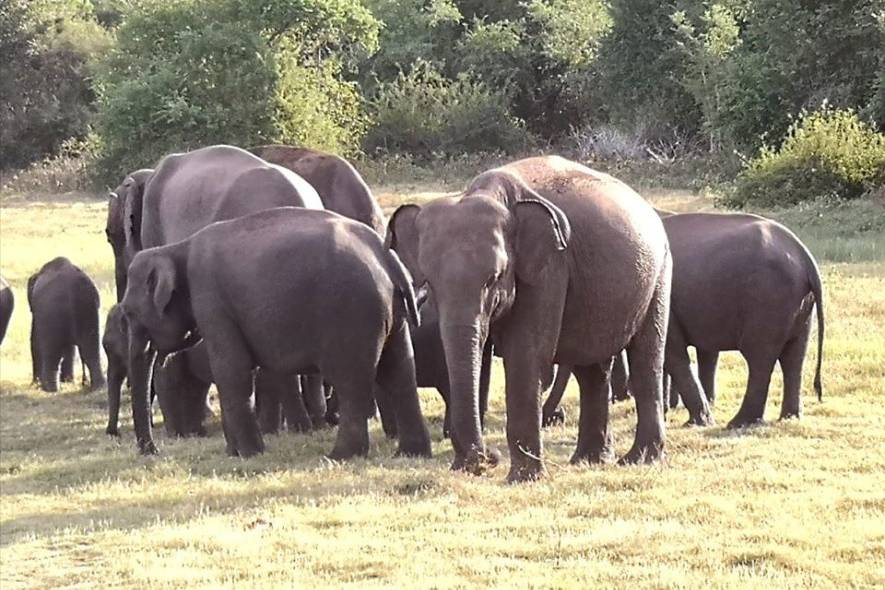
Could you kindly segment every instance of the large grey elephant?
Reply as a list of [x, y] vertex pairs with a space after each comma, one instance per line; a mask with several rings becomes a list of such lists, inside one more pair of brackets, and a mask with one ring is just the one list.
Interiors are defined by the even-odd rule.
[[[779, 361], [784, 377], [784, 392], [780, 418], [800, 417], [802, 368], [810, 334], [812, 306], [817, 312], [818, 353], [814, 385], [818, 397], [822, 396], [821, 377], [822, 350], [825, 330], [822, 285], [818, 267], [811, 253], [793, 233], [778, 223], [755, 215], [660, 212], [670, 241], [673, 260], [673, 277], [665, 368], [673, 383], [670, 395], [672, 405], [678, 395], [682, 396], [690, 412], [690, 423], [698, 423], [703, 416], [696, 410], [715, 401], [715, 378], [719, 351], [739, 350], [748, 364], [749, 378], [743, 402], [735, 417], [727, 424], [731, 428], [742, 427], [762, 420], [773, 367]], [[545, 404], [545, 417], [558, 405], [562, 390], [554, 390]], [[691, 370], [687, 349], [690, 345], [696, 347], [699, 380]]]
[[408, 205], [399, 208], [391, 219], [387, 237], [389, 246], [398, 251], [419, 285], [425, 281], [439, 305], [441, 331], [451, 382], [452, 441], [455, 452], [453, 468], [479, 472], [497, 460], [483, 442], [479, 417], [478, 391], [481, 353], [488, 337], [492, 337], [496, 353], [503, 357], [506, 377], [507, 436], [511, 462], [509, 481], [536, 479], [543, 474], [540, 392], [550, 385], [553, 363], [573, 364], [581, 386], [581, 410], [578, 443], [572, 461], [600, 461], [610, 453], [607, 394], [613, 356], [626, 347], [630, 356], [638, 421], [634, 443], [621, 462], [652, 462], [661, 456], [664, 444], [661, 380], [666, 319], [668, 315], [671, 265], [665, 232], [655, 211], [635, 192], [618, 180], [557, 156], [526, 159], [486, 172], [472, 181], [462, 197], [438, 199], [424, 206]]
[[10, 285], [1, 275], [0, 278], [0, 344], [2, 344], [14, 309], [14, 294]]
[[265, 145], [249, 149], [250, 151], [268, 162], [282, 166], [296, 173], [310, 183], [316, 190], [326, 210], [330, 210], [368, 225], [383, 237], [386, 231], [386, 221], [383, 212], [367, 184], [351, 163], [338, 156], [307, 148], [281, 145]]
[[[115, 255], [118, 298], [124, 293], [127, 279], [126, 270], [137, 252], [143, 249], [174, 243], [189, 236], [213, 222], [237, 218], [250, 213], [280, 206], [297, 206], [321, 210], [322, 204], [314, 188], [297, 174], [283, 167], [270, 164], [243, 149], [219, 144], [190, 152], [165, 156], [153, 171], [144, 170], [131, 174], [110, 196], [107, 234]], [[130, 365], [133, 407], [133, 413], [148, 416], [147, 393], [148, 376], [154, 355], [140, 332], [141, 339], [130, 338]], [[310, 405], [323, 409], [318, 414], [325, 414], [325, 401], [321, 386], [305, 395], [318, 398]], [[144, 432], [136, 433], [141, 445], [145, 441]], [[142, 451], [153, 451], [153, 443], [148, 447], [142, 447]], [[284, 380], [287, 376], [273, 376], [273, 380]]]
[[[30, 339], [34, 379], [39, 382], [43, 390], [49, 392], [57, 392], [60, 365], [68, 364], [68, 368], [62, 367], [62, 372], [73, 371], [73, 351], [76, 346], [84, 365], [88, 368], [90, 389], [100, 388], [105, 383], [99, 352], [99, 322], [98, 313], [100, 302], [98, 291], [88, 275], [66, 258], [58, 257], [44, 264], [40, 270], [29, 278], [27, 286], [27, 297], [32, 316], [32, 323]], [[83, 380], [85, 384], [86, 377], [84, 369]]]
[[[340, 420], [336, 443], [330, 457], [340, 459], [368, 453], [367, 411], [372, 401], [372, 387], [376, 381], [395, 398], [400, 453], [430, 456], [430, 438], [419, 407], [407, 321], [417, 322], [414, 294], [405, 269], [372, 229], [334, 213], [296, 208], [279, 208], [213, 224], [183, 241], [139, 252], [130, 266], [127, 289], [122, 303], [130, 324], [130, 342], [151, 342], [163, 354], [188, 348], [199, 334], [204, 341], [220, 398], [228, 454], [247, 457], [263, 451], [264, 443], [249, 401], [252, 390], [252, 371], [257, 365], [282, 375], [319, 371], [337, 390], [340, 404]], [[142, 405], [134, 416], [141, 450], [153, 451], [149, 420]]]

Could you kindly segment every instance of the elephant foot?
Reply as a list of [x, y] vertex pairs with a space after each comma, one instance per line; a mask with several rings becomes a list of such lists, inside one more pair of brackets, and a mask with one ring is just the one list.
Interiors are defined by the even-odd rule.
[[711, 426], [715, 423], [714, 419], [711, 414], [707, 413], [702, 413], [695, 416], [690, 416], [689, 420], [684, 424], [684, 427], [700, 426], [701, 427]]
[[652, 464], [660, 461], [663, 457], [663, 441], [648, 443], [643, 444], [635, 443], [628, 452], [618, 461], [618, 465], [643, 464]]
[[115, 426], [107, 426], [105, 430], [106, 435], [117, 437], [121, 436], [120, 435], [117, 427]]
[[542, 426], [546, 428], [547, 427], [564, 424], [565, 420], [565, 412], [560, 406], [551, 412], [545, 413], [542, 417]]
[[607, 446], [603, 448], [594, 450], [590, 449], [576, 449], [570, 460], [570, 464], [574, 465], [585, 464], [599, 464], [608, 463], [613, 460], [613, 451], [611, 447]]
[[399, 447], [394, 456], [397, 457], [415, 457], [432, 458], [431, 444], [429, 439], [417, 440], [410, 441], [400, 440]]
[[325, 419], [326, 423], [330, 426], [337, 426], [340, 421], [340, 417], [338, 412], [330, 411], [325, 414]]
[[782, 411], [779, 420], [782, 421], [793, 420], [797, 420], [801, 419], [801, 412], [797, 410], [791, 410], [789, 411]]
[[106, 380], [102, 378], [91, 382], [88, 391], [92, 392], [102, 388], [106, 386]]
[[258, 440], [257, 444], [245, 445], [240, 445], [237, 451], [238, 456], [242, 458], [249, 458], [255, 456], [264, 452], [265, 446], [262, 440]]
[[41, 385], [42, 392], [43, 391], [47, 393], [56, 393], [58, 392], [58, 388], [57, 384], [50, 384], [46, 385]]
[[139, 440], [138, 443], [139, 453], [145, 456], [154, 455], [158, 455], [159, 452], [153, 440]]
[[749, 416], [738, 413], [727, 425], [727, 429], [733, 430], [762, 424], [763, 420], [762, 416]]
[[368, 454], [368, 448], [353, 449], [349, 448], [341, 448], [336, 445], [336, 446], [330, 453], [326, 455], [328, 459], [335, 461], [342, 461], [357, 457], [366, 457]]
[[497, 466], [500, 461], [500, 453], [495, 449], [487, 448], [483, 451], [475, 450], [467, 454], [461, 454], [457, 453], [451, 466], [451, 470], [456, 471], [463, 471], [475, 475], [480, 475]]
[[542, 479], [546, 474], [546, 469], [542, 461], [530, 458], [515, 461], [511, 458], [511, 467], [507, 477], [507, 481], [512, 484], [536, 481]]

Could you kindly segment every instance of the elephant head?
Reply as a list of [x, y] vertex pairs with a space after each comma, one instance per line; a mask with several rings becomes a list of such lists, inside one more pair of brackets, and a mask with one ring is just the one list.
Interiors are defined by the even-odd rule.
[[150, 169], [142, 169], [129, 174], [117, 188], [109, 193], [109, 203], [106, 230], [107, 239], [113, 249], [115, 260], [115, 278], [118, 302], [121, 301], [126, 287], [126, 270], [135, 252], [141, 250], [141, 214], [145, 187], [154, 171]]
[[121, 303], [129, 328], [129, 374], [135, 431], [140, 451], [147, 454], [156, 452], [151, 435], [148, 389], [149, 378], [156, 351], [163, 356], [191, 347], [199, 341], [192, 312], [186, 277], [186, 244], [180, 244], [150, 249], [137, 253], [128, 269], [127, 286]]
[[388, 225], [387, 245], [398, 252], [419, 287], [428, 289], [438, 307], [441, 333], [451, 385], [452, 437], [456, 455], [453, 467], [477, 471], [482, 469], [484, 461], [494, 463], [482, 443], [478, 395], [482, 352], [492, 324], [508, 315], [522, 285], [538, 286], [543, 283], [546, 268], [569, 243], [570, 225], [563, 211], [533, 190], [518, 177], [498, 168], [476, 177], [461, 198], [441, 198], [424, 206], [404, 205], [394, 213]]

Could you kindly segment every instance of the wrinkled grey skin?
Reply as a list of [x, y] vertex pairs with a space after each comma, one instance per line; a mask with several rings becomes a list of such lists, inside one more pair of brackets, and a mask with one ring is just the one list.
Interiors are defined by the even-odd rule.
[[[336, 443], [329, 457], [339, 460], [368, 453], [367, 417], [375, 381], [395, 398], [400, 454], [430, 456], [430, 441], [418, 401], [407, 318], [417, 323], [414, 294], [406, 272], [397, 258], [385, 250], [379, 236], [366, 226], [333, 213], [296, 208], [278, 208], [215, 224], [182, 241], [140, 252], [129, 267], [127, 288], [122, 304], [130, 324], [130, 340], [151, 341], [161, 354], [185, 349], [193, 344], [196, 330], [204, 340], [219, 395], [228, 454], [249, 457], [264, 450], [264, 442], [251, 404], [252, 370], [259, 366], [279, 375], [320, 372], [338, 393], [341, 414]], [[148, 419], [136, 412], [135, 418], [143, 449], [153, 447]]]
[[421, 285], [425, 280], [439, 306], [441, 331], [451, 382], [452, 441], [455, 452], [453, 468], [478, 473], [497, 462], [482, 440], [478, 395], [482, 351], [489, 336], [504, 362], [506, 379], [507, 435], [511, 461], [509, 481], [532, 480], [543, 475], [540, 392], [551, 384], [553, 363], [573, 364], [582, 390], [579, 436], [573, 462], [601, 461], [611, 453], [607, 397], [613, 356], [626, 347], [631, 363], [638, 422], [634, 443], [622, 462], [651, 462], [663, 453], [664, 437], [661, 384], [666, 319], [669, 313], [670, 259], [661, 220], [641, 197], [616, 179], [556, 156], [521, 160], [483, 174], [473, 180], [462, 197], [438, 199], [422, 207], [411, 205], [400, 207], [390, 221], [387, 239]]
[[[204, 418], [211, 414], [208, 405], [208, 391], [212, 381], [204, 346], [198, 345], [190, 349], [167, 357], [163, 363], [155, 363], [153, 368], [151, 402], [156, 392], [163, 414], [166, 431], [171, 436], [185, 437], [190, 436], [205, 436]], [[119, 304], [115, 304], [108, 312], [102, 343], [108, 362], [108, 422], [106, 434], [119, 436], [118, 425], [122, 383], [128, 378], [128, 323]]]
[[[105, 384], [99, 353], [99, 327], [98, 310], [100, 305], [99, 294], [92, 280], [81, 270], [64, 257], [58, 257], [48, 262], [36, 273], [29, 278], [27, 289], [27, 298], [32, 315], [31, 348], [34, 376], [45, 392], [57, 392], [60, 364], [67, 366], [72, 378], [73, 368], [73, 348], [77, 348], [84, 365], [88, 368], [90, 389], [97, 389]], [[86, 375], [84, 369], [83, 380], [85, 386]]]
[[[715, 401], [715, 378], [716, 362], [720, 351], [739, 350], [747, 362], [749, 375], [745, 396], [738, 412], [728, 424], [729, 428], [743, 427], [762, 420], [774, 363], [780, 363], [784, 376], [784, 395], [780, 418], [800, 417], [801, 411], [801, 374], [810, 334], [812, 307], [817, 309], [818, 355], [814, 386], [821, 397], [821, 371], [824, 319], [822, 286], [817, 265], [809, 251], [791, 231], [776, 222], [755, 215], [691, 213], [663, 217], [663, 223], [669, 237], [674, 261], [671, 318], [667, 341], [666, 368], [689, 410], [692, 424], [699, 421], [698, 409], [706, 406], [706, 397]], [[701, 385], [690, 371], [687, 346], [696, 347]]]
[[[432, 297], [419, 298], [420, 326], [411, 330], [415, 358], [416, 376], [418, 387], [435, 387], [445, 403], [445, 414], [443, 426], [443, 436], [449, 438], [451, 428], [451, 419], [449, 407], [450, 391], [449, 377], [439, 325], [439, 312]], [[492, 342], [488, 340], [483, 351], [479, 388], [479, 408], [481, 425], [485, 426], [485, 414], [487, 410], [492, 358]]]
[[278, 145], [266, 145], [250, 148], [250, 151], [268, 162], [282, 166], [298, 174], [315, 188], [326, 210], [330, 210], [365, 224], [375, 230], [380, 236], [384, 237], [387, 223], [384, 214], [367, 184], [350, 162], [338, 156], [307, 148]]
[[[780, 363], [784, 376], [784, 394], [780, 419], [799, 417], [801, 413], [801, 374], [810, 331], [812, 305], [817, 309], [818, 335], [818, 358], [814, 386], [820, 398], [821, 392], [820, 376], [824, 330], [823, 294], [818, 267], [810, 253], [794, 234], [780, 224], [754, 215], [736, 214], [675, 214], [660, 212], [670, 241], [674, 264], [670, 322], [668, 332], [665, 368], [673, 383], [670, 393], [670, 406], [674, 408], [681, 393], [690, 413], [689, 423], [708, 423], [706, 404], [715, 401], [715, 377], [719, 351], [739, 350], [748, 364], [750, 375], [743, 403], [737, 414], [729, 423], [730, 428], [742, 427], [762, 420], [772, 370], [776, 362]], [[545, 404], [545, 418], [554, 418], [562, 391], [555, 388]], [[698, 377], [691, 371], [687, 346], [697, 347]], [[567, 378], [567, 367], [561, 372]]]
[[14, 309], [14, 294], [11, 287], [4, 278], [0, 275], [0, 344], [2, 344], [4, 338]]
[[[107, 234], [114, 250], [116, 261], [118, 298], [125, 292], [127, 276], [125, 272], [135, 255], [143, 249], [177, 242], [215, 221], [234, 219], [250, 213], [280, 206], [298, 206], [321, 210], [322, 204], [315, 190], [302, 178], [285, 168], [268, 163], [241, 148], [219, 145], [180, 154], [172, 154], [162, 159], [154, 171], [140, 171], [126, 178], [110, 198]], [[144, 453], [156, 452], [146, 430], [137, 427], [148, 423], [148, 375], [155, 355], [143, 331], [137, 331], [135, 339], [130, 333], [130, 380], [136, 428], [140, 451]], [[326, 402], [319, 387], [314, 405], [319, 406]], [[283, 375], [270, 377], [273, 382], [284, 379]]]

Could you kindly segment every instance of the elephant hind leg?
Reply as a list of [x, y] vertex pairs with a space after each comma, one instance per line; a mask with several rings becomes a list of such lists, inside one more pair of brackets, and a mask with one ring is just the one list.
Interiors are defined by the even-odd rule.
[[809, 316], [804, 325], [802, 331], [786, 343], [779, 357], [779, 362], [783, 375], [784, 391], [780, 419], [799, 418], [802, 412], [801, 397], [802, 370], [807, 350], [811, 327], [811, 316]]
[[666, 371], [670, 376], [670, 399], [681, 396], [690, 416], [687, 425], [699, 425], [704, 426], [712, 424], [712, 418], [705, 395], [696, 377], [692, 371], [687, 350], [681, 343], [677, 344], [672, 337], [668, 339], [666, 351]]
[[[542, 426], [547, 427], [555, 424], [564, 422], [564, 413], [560, 407], [561, 401], [572, 374], [572, 367], [561, 364], [557, 366], [556, 374], [553, 385], [547, 398], [542, 407]], [[582, 399], [582, 407], [583, 405], [583, 396]]]
[[379, 388], [387, 393], [395, 411], [396, 428], [399, 439], [398, 455], [432, 457], [430, 436], [420, 408], [414, 364], [414, 355], [408, 329], [404, 321], [400, 321], [400, 325], [391, 332], [381, 354], [376, 373], [376, 380]]
[[698, 367], [699, 378], [708, 402], [712, 406], [715, 402], [716, 393], [715, 390], [715, 380], [719, 355], [719, 351], [702, 349], [697, 349]]
[[666, 325], [669, 315], [670, 287], [670, 276], [669, 267], [661, 271], [656, 289], [643, 322], [627, 348], [630, 371], [630, 383], [637, 412], [637, 425], [633, 444], [628, 452], [619, 460], [619, 464], [636, 463], [649, 463], [659, 460], [663, 455], [665, 440], [663, 410], [663, 393], [662, 388], [664, 365], [665, 333], [660, 327]]
[[264, 452], [265, 446], [250, 399], [253, 391], [252, 359], [248, 351], [236, 333], [226, 330], [222, 319], [214, 322], [212, 336], [205, 339], [210, 361], [211, 371], [215, 381], [221, 403], [222, 419], [228, 453], [245, 458]]
[[72, 344], [68, 346], [65, 346], [61, 362], [60, 375], [60, 381], [64, 383], [73, 383], [74, 376], [75, 345]]
[[726, 426], [731, 429], [744, 427], [753, 424], [762, 422], [770, 384], [771, 374], [777, 359], [774, 355], [758, 354], [751, 356], [745, 355], [749, 369], [748, 381], [745, 395], [739, 410], [733, 419]]
[[308, 413], [312, 422], [313, 428], [321, 428], [325, 423], [325, 416], [327, 411], [325, 394], [322, 376], [318, 373], [300, 375], [300, 384], [302, 396]]
[[611, 360], [607, 363], [573, 368], [580, 387], [580, 407], [578, 440], [576, 449], [571, 459], [571, 463], [575, 464], [583, 462], [600, 463], [610, 459], [612, 451], [611, 446], [612, 441], [609, 429], [609, 398], [610, 394]]
[[333, 460], [343, 460], [358, 456], [364, 456], [368, 454], [369, 443], [366, 407], [367, 390], [371, 382], [370, 378], [360, 379], [353, 375], [339, 377], [335, 375], [330, 375], [338, 398], [339, 420], [338, 429], [334, 446], [328, 457]]

